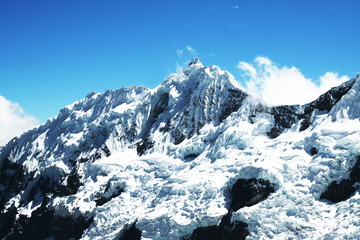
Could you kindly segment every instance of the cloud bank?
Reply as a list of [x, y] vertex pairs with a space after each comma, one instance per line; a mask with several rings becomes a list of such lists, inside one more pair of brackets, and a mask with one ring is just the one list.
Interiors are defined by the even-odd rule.
[[244, 89], [252, 95], [262, 100], [266, 103], [272, 105], [280, 105], [303, 104], [313, 101], [323, 93], [331, 89], [332, 87], [337, 86], [349, 79], [349, 76], [339, 76], [338, 73], [332, 72], [328, 72], [319, 78], [319, 85], [315, 84], [313, 80], [305, 77], [298, 68], [294, 67], [280, 66], [266, 57], [256, 57], [253, 63], [251, 63], [240, 61], [237, 66], [241, 70], [241, 74], [244, 79], [245, 84]]
[[10, 140], [14, 137], [22, 134], [22, 133], [35, 127], [39, 124], [39, 121], [34, 117], [25, 113], [25, 112], [18, 103], [14, 103], [8, 100], [5, 97], [1, 96], [0, 97], [0, 146], [4, 145]]

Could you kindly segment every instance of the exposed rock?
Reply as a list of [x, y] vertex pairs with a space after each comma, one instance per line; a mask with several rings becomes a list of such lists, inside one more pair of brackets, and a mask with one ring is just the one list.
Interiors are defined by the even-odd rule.
[[303, 113], [298, 115], [299, 119], [303, 119], [299, 130], [302, 131], [306, 130], [311, 124], [312, 122], [312, 116], [315, 110], [316, 111], [324, 112], [329, 112], [333, 107], [352, 87], [355, 81], [351, 81], [347, 83], [339, 86], [340, 87], [335, 87], [323, 94], [316, 100], [310, 103], [305, 105]]
[[347, 199], [357, 190], [354, 186], [353, 188], [353, 183], [350, 179], [346, 179], [339, 182], [334, 181], [330, 184], [325, 192], [321, 194], [320, 199], [324, 199], [324, 198], [336, 203], [339, 202], [343, 201]]
[[222, 105], [221, 112], [219, 116], [219, 122], [221, 122], [225, 119], [232, 113], [237, 111], [241, 106], [248, 95], [244, 92], [236, 89], [228, 89], [226, 94], [228, 95], [226, 102], [225, 101]]
[[146, 151], [154, 146], [154, 142], [150, 141], [148, 137], [147, 137], [145, 138], [144, 138], [142, 142], [138, 143], [136, 147], [138, 155], [140, 156], [144, 154]]
[[[47, 208], [47, 199], [44, 200], [40, 207], [31, 213], [31, 218], [24, 215], [20, 215], [16, 222], [7, 222], [8, 225], [12, 225], [12, 229], [6, 233], [3, 239], [5, 240], [16, 239], [43, 239], [47, 238], [52, 237], [56, 239], [80, 239], [84, 230], [89, 227], [93, 219], [91, 218], [86, 218], [82, 216], [77, 217], [67, 216], [60, 216], [56, 214], [54, 210]], [[12, 219], [9, 217], [8, 221]]]
[[184, 237], [183, 236], [182, 240], [245, 240], [248, 235], [249, 235], [249, 231], [246, 228], [249, 226], [245, 223], [240, 221], [233, 221], [235, 222], [228, 224], [230, 225], [217, 225], [205, 227], [200, 227], [194, 230], [192, 234], [190, 236]]
[[126, 229], [125, 230], [121, 235], [118, 240], [140, 240], [141, 238], [141, 234], [142, 234], [140, 230], [136, 228], [136, 223], [134, 223], [130, 228]]
[[233, 186], [231, 190], [232, 199], [229, 211], [236, 211], [245, 206], [250, 206], [254, 205], [267, 198], [270, 194], [274, 192], [274, 185], [267, 180], [251, 178], [252, 179], [238, 179]]
[[77, 173], [75, 168], [71, 171], [69, 175], [65, 177], [65, 174], [62, 169], [54, 166], [45, 169], [41, 174], [41, 175], [32, 180], [28, 182], [28, 183], [29, 195], [24, 194], [22, 201], [23, 205], [25, 205], [31, 201], [37, 202], [42, 201], [47, 195], [51, 194], [56, 197], [57, 196], [61, 197], [76, 194], [77, 190], [81, 185], [80, 181], [80, 177]]
[[197, 158], [199, 154], [193, 153], [191, 153], [186, 155], [185, 154], [184, 159], [193, 159]]
[[66, 183], [67, 182], [66, 188], [67, 194], [63, 195], [65, 196], [72, 195], [72, 194], [76, 194], [80, 186], [82, 185], [80, 181], [81, 177], [82, 176], [79, 176], [77, 172], [77, 168], [73, 168], [69, 175], [68, 175], [67, 179]]
[[279, 136], [282, 132], [281, 130], [275, 127], [274, 127], [272, 128], [271, 128], [270, 132], [267, 132], [267, 135], [271, 138], [273, 139]]
[[0, 214], [0, 239], [4, 239], [5, 236], [11, 232], [14, 226], [16, 219], [17, 212], [17, 208], [13, 205], [5, 212], [1, 211]]
[[[15, 195], [19, 193], [25, 188], [26, 184], [28, 178], [31, 178], [31, 176], [26, 176], [25, 171], [22, 165], [17, 163], [12, 162], [7, 158], [2, 159], [1, 163], [0, 176], [0, 213], [4, 208], [4, 206], [9, 199]], [[0, 226], [4, 223], [0, 222]]]
[[[1, 195], [0, 200], [0, 209], [1, 213], [0, 222], [0, 239], [42, 239], [52, 236], [58, 236], [57, 239], [67, 239], [72, 237], [79, 238], [86, 227], [90, 224], [88, 219], [83, 218], [61, 217], [56, 215], [54, 210], [50, 210], [46, 206], [48, 199], [47, 195], [60, 196], [65, 196], [75, 194], [80, 185], [79, 177], [76, 172], [75, 168], [67, 177], [62, 169], [54, 166], [46, 168], [36, 177], [31, 173], [26, 174], [23, 166], [17, 163], [13, 163], [7, 158], [3, 159], [0, 174], [1, 185], [0, 190]], [[17, 210], [14, 205], [5, 210], [5, 205], [8, 200], [15, 195], [20, 193], [22, 190], [24, 193], [21, 197], [20, 205], [24, 206], [33, 200], [33, 204], [41, 204], [41, 207], [32, 212], [31, 218], [21, 214], [16, 220]], [[66, 231], [60, 230], [66, 228]]]
[[295, 105], [289, 106], [290, 105], [286, 105], [282, 106], [277, 106], [272, 108], [271, 110], [271, 114], [274, 116], [275, 124], [279, 129], [289, 128], [295, 123], [298, 121], [298, 117], [296, 113], [298, 110], [299, 105]]
[[352, 182], [357, 183], [355, 182], [360, 182], [360, 156], [359, 156], [357, 161], [352, 170], [350, 173], [350, 178]]
[[228, 227], [217, 225], [206, 227], [202, 227], [195, 229], [191, 236], [184, 239], [189, 240], [244, 240], [249, 234], [249, 232], [245, 229], [247, 226], [247, 224], [239, 221], [236, 221], [233, 223]]
[[169, 95], [168, 93], [164, 93], [157, 99], [156, 103], [152, 105], [151, 115], [150, 115], [143, 128], [143, 130], [141, 134], [142, 140], [141, 142], [137, 143], [137, 152], [139, 156], [143, 155], [146, 151], [154, 146], [153, 140], [152, 142], [149, 137], [151, 129], [155, 126], [152, 126], [157, 122], [159, 115], [163, 113], [167, 107], [168, 105], [169, 99]]
[[339, 202], [346, 200], [354, 194], [355, 192], [359, 187], [359, 185], [356, 186], [355, 184], [360, 182], [360, 156], [359, 156], [355, 165], [352, 169], [350, 173], [350, 179], [344, 179], [338, 182], [336, 181], [331, 182], [326, 191], [321, 194], [320, 199], [326, 199], [336, 203]]
[[316, 109], [320, 111], [325, 111], [329, 112], [336, 103], [350, 90], [355, 82], [354, 80], [351, 81], [338, 87], [334, 87], [325, 93], [321, 95], [318, 99], [312, 102], [306, 106], [305, 113], [309, 113]]
[[111, 189], [110, 186], [110, 182], [109, 182], [106, 187], [104, 191], [104, 192], [101, 197], [100, 197], [95, 200], [96, 204], [96, 206], [101, 206], [103, 205], [112, 199], [120, 195], [124, 190], [121, 188], [119, 186], [114, 189]]
[[244, 222], [238, 221], [231, 222], [232, 213], [236, 211], [245, 206], [250, 206], [254, 205], [267, 198], [270, 193], [274, 192], [274, 188], [272, 184], [267, 180], [259, 179], [251, 178], [253, 179], [238, 179], [233, 186], [230, 193], [232, 198], [229, 210], [227, 214], [223, 216], [221, 222], [217, 225], [196, 228], [191, 235], [185, 237], [181, 240], [243, 240], [249, 235], [249, 231], [247, 229], [248, 225]]
[[101, 150], [104, 152], [106, 157], [109, 157], [111, 154], [111, 152], [107, 146], [105, 145]]
[[313, 156], [317, 154], [318, 152], [318, 150], [314, 147], [313, 146], [310, 150], [310, 155]]
[[198, 57], [194, 57], [188, 64], [188, 66], [189, 66], [200, 63], [200, 61]]
[[301, 121], [299, 131], [303, 131], [307, 129], [312, 123], [313, 119], [313, 115], [315, 111], [324, 111], [329, 112], [336, 103], [350, 90], [354, 83], [354, 80], [346, 84], [333, 88], [319, 97], [318, 99], [302, 107], [298, 105], [286, 105], [273, 107], [269, 109], [261, 107], [255, 111], [258, 113], [265, 112], [269, 113], [274, 116], [275, 125], [267, 135], [271, 138], [275, 138], [279, 136], [285, 129], [289, 129], [297, 122]]

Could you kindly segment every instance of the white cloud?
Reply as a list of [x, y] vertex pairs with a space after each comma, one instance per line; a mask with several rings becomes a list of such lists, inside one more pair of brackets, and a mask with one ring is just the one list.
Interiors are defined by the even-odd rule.
[[248, 76], [252, 79], [255, 79], [257, 75], [256, 69], [250, 64], [246, 62], [241, 62], [243, 61], [239, 62], [237, 67], [242, 70], [244, 74]]
[[316, 99], [320, 95], [328, 90], [332, 87], [339, 85], [349, 79], [347, 76], [340, 76], [339, 78], [338, 73], [328, 72], [319, 78], [320, 85], [316, 85], [311, 79], [305, 77], [298, 68], [294, 67], [280, 66], [274, 63], [268, 57], [257, 57], [253, 64], [242, 61], [238, 63], [237, 67], [241, 70], [241, 74], [245, 80], [245, 90], [254, 96], [261, 99], [265, 102], [271, 105], [296, 104], [304, 104]]
[[327, 72], [322, 76], [320, 78], [320, 83], [321, 91], [324, 92], [328, 91], [329, 90], [333, 87], [341, 84], [349, 79], [348, 76], [338, 76], [338, 73], [331, 72]]
[[272, 65], [272, 61], [268, 58], [264, 57], [259, 56], [261, 57], [258, 57], [253, 61], [259, 65], [264, 65], [268, 66]]
[[178, 49], [176, 52], [178, 57], [181, 57], [183, 55], [184, 51], [182, 49]]
[[8, 100], [5, 97], [1, 96], [0, 97], [0, 146], [4, 145], [10, 140], [14, 137], [20, 135], [24, 132], [33, 128], [39, 124], [39, 121], [34, 117], [25, 113], [24, 111], [18, 103], [14, 103]]
[[230, 8], [237, 9], [241, 6], [238, 5], [233, 5], [235, 6], [230, 6]]
[[195, 49], [188, 45], [187, 47], [186, 45], [186, 50], [190, 52], [191, 53], [197, 54], [196, 53]]
[[193, 57], [197, 55], [197, 53], [195, 49], [189, 45], [185, 46], [184, 48], [176, 50], [176, 53], [179, 58], [184, 57], [192, 56]]

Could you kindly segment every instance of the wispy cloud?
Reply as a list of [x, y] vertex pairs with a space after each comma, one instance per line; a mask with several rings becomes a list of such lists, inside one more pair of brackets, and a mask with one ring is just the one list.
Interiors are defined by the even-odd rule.
[[183, 55], [184, 51], [185, 50], [179, 49], [176, 51], [176, 53], [179, 58]]
[[19, 135], [28, 130], [37, 126], [39, 122], [36, 118], [30, 115], [26, 114], [22, 107], [17, 103], [12, 102], [8, 100], [5, 97], [1, 96], [0, 97], [0, 146], [4, 145], [10, 140], [14, 137]]
[[189, 56], [187, 55], [196, 56], [197, 54], [197, 53], [195, 49], [189, 45], [185, 46], [184, 48], [176, 50], [176, 53], [179, 58], [185, 56], [183, 55]]
[[332, 72], [328, 72], [319, 78], [320, 85], [315, 84], [313, 80], [305, 77], [298, 68], [294, 67], [280, 66], [266, 57], [256, 57], [253, 63], [251, 63], [240, 61], [237, 66], [241, 70], [241, 74], [245, 82], [244, 88], [252, 95], [261, 99], [265, 102], [272, 105], [293, 104], [302, 104], [307, 103], [317, 98], [321, 94], [333, 87], [342, 83], [349, 79], [348, 76], [340, 76], [336, 73]]
[[230, 8], [237, 9], [241, 6], [238, 5], [231, 5]]
[[186, 45], [186, 50], [191, 53], [196, 54], [196, 53], [195, 49], [188, 45], [187, 47]]
[[193, 57], [198, 56], [198, 53], [192, 46], [188, 45], [183, 48], [176, 50], [176, 55], [177, 53], [178, 60], [176, 64], [177, 71], [181, 70], [181, 69], [189, 63]]

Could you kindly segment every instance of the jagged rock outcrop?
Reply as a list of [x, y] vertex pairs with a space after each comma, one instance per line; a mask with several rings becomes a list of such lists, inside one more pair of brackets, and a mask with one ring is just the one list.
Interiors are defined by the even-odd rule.
[[275, 191], [273, 184], [266, 180], [262, 179], [257, 179], [254, 178], [250, 179], [238, 179], [233, 186], [231, 190], [232, 199], [229, 211], [236, 211], [243, 207], [247, 206], [251, 206], [256, 204], [263, 200], [265, 200], [269, 195]]
[[246, 229], [249, 226], [245, 223], [240, 221], [236, 221], [226, 226], [222, 225], [217, 225], [205, 227], [200, 227], [194, 230], [191, 236], [183, 238], [183, 240], [245, 240], [249, 233]]
[[343, 179], [339, 181], [334, 181], [330, 183], [326, 190], [326, 191], [321, 194], [320, 199], [326, 199], [336, 203], [343, 201], [347, 199], [352, 195], [354, 194], [357, 189], [360, 189], [360, 157], [358, 157], [355, 165], [352, 169], [349, 175], [349, 179]]
[[140, 230], [136, 228], [136, 224], [134, 223], [129, 228], [124, 230], [121, 234], [121, 235], [118, 240], [140, 240], [141, 238], [141, 232]]
[[[47, 206], [48, 199], [44, 199], [40, 206], [32, 212], [30, 217], [25, 215], [19, 214], [14, 206], [4, 215], [0, 235], [1, 239], [7, 240], [18, 239], [45, 239], [51, 237], [58, 239], [79, 239], [82, 235], [84, 230], [88, 228], [92, 221], [92, 218], [81, 216], [61, 216], [55, 213], [55, 211]], [[15, 216], [19, 216], [16, 219]]]
[[278, 106], [268, 109], [261, 107], [259, 112], [264, 111], [269, 112], [274, 118], [275, 122], [275, 126], [268, 132], [268, 136], [272, 138], [276, 138], [286, 129], [288, 129], [298, 122], [300, 122], [300, 126], [299, 131], [303, 131], [307, 129], [313, 122], [317, 112], [324, 112], [328, 113], [332, 108], [352, 87], [355, 82], [354, 78], [338, 87], [334, 88], [323, 94], [319, 98], [312, 102], [302, 106], [298, 105], [287, 106], [287, 105], [282, 106]]
[[239, 221], [231, 221], [232, 215], [233, 213], [246, 206], [250, 207], [266, 199], [269, 195], [269, 194], [274, 192], [275, 190], [273, 186], [269, 181], [261, 179], [252, 178], [250, 179], [238, 179], [232, 187], [230, 192], [231, 196], [231, 202], [229, 210], [227, 214], [223, 216], [221, 222], [216, 225], [201, 227], [197, 228], [193, 231], [191, 235], [184, 237], [183, 240], [244, 240], [249, 235], [248, 226], [245, 222]]

